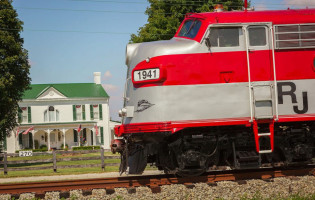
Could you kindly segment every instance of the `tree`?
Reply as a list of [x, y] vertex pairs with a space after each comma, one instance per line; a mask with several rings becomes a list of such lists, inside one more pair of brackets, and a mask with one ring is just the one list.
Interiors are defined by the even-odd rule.
[[20, 37], [20, 33], [23, 29], [22, 26], [23, 22], [19, 20], [16, 10], [13, 9], [12, 0], [1, 0], [0, 3], [0, 142], [5, 140], [6, 137], [17, 124], [16, 118], [18, 109], [18, 103], [21, 99], [24, 91], [28, 88], [30, 83], [29, 72], [30, 66], [28, 62], [28, 53], [23, 47], [24, 40]]
[[243, 0], [148, 0], [150, 5], [145, 12], [148, 16], [148, 23], [139, 29], [137, 35], [133, 34], [132, 33], [130, 42], [135, 43], [154, 41], [161, 40], [168, 40], [172, 38], [176, 32], [176, 31], [185, 17], [185, 14], [195, 12], [208, 12], [213, 11], [214, 5], [218, 4], [222, 4], [225, 10], [241, 10], [244, 5]]

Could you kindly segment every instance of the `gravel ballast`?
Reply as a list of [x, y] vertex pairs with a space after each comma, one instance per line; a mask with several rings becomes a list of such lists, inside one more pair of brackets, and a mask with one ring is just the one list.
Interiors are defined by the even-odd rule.
[[[199, 183], [187, 186], [179, 184], [161, 186], [161, 193], [152, 193], [151, 189], [147, 187], [139, 187], [134, 190], [123, 188], [116, 188], [114, 194], [106, 194], [106, 189], [99, 189], [93, 190], [91, 195], [84, 197], [82, 191], [78, 190], [70, 191], [70, 195], [68, 199], [72, 200], [77, 199], [95, 200], [102, 199], [130, 199], [134, 200], [143, 199], [164, 199], [168, 200], [179, 199], [244, 199], [284, 199], [294, 195], [298, 195], [302, 197], [306, 197], [310, 195], [315, 195], [315, 176], [303, 176], [301, 177], [289, 177], [269, 179], [268, 181], [254, 179], [240, 182], [226, 181], [219, 182], [216, 184]], [[50, 192], [45, 194], [45, 199], [58, 200], [59, 198], [59, 192]], [[19, 199], [30, 199], [34, 198], [34, 194], [22, 194]], [[0, 200], [8, 200], [11, 195], [1, 195]]]

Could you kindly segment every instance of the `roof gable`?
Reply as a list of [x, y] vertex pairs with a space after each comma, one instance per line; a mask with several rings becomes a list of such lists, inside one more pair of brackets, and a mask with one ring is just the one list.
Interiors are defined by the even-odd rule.
[[67, 97], [53, 87], [49, 87], [45, 88], [41, 93], [40, 92], [37, 98], [38, 99], [62, 99], [67, 98]]
[[105, 90], [104, 89], [101, 84], [89, 83], [69, 83], [67, 84], [31, 84], [30, 89], [25, 91], [23, 96], [22, 99], [36, 99], [39, 97], [43, 97], [41, 96], [47, 93], [44, 93], [51, 89], [52, 88], [60, 95], [65, 97], [63, 98], [107, 98], [109, 97]]

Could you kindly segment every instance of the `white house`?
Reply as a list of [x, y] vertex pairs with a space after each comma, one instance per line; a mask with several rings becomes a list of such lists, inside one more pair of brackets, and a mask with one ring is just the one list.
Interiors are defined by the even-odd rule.
[[[9, 137], [7, 137], [6, 145], [7, 152], [11, 153], [21, 149], [34, 149], [46, 145], [49, 149], [61, 149], [67, 145], [69, 149], [75, 146], [82, 146], [101, 145], [106, 149], [110, 149], [110, 143], [113, 136], [111, 132], [111, 124], [109, 116], [109, 97], [101, 84], [101, 72], [94, 72], [94, 83], [78, 83], [56, 84], [32, 84], [30, 89], [25, 92], [22, 100], [19, 104], [20, 109], [18, 114], [19, 126], [14, 129]], [[28, 128], [32, 129], [27, 134], [23, 134]]]

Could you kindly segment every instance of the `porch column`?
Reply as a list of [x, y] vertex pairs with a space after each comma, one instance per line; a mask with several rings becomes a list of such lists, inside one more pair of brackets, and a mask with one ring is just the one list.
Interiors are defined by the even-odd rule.
[[16, 135], [15, 144], [15, 151], [20, 149], [18, 148], [19, 146], [19, 126], [16, 131], [15, 129], [15, 137]]
[[63, 135], [63, 142], [64, 148], [66, 148], [65, 144], [66, 146], [66, 140], [65, 129], [63, 127], [62, 131]]
[[35, 131], [33, 130], [30, 132], [32, 133], [32, 137], [33, 149], [35, 149], [35, 137], [34, 139], [35, 135]]
[[78, 145], [80, 148], [81, 144], [81, 134], [80, 134], [82, 130], [81, 129], [79, 133], [77, 130], [78, 136]]
[[[58, 150], [59, 145], [58, 141], [59, 143], [59, 131], [61, 130], [58, 129], [56, 130], [58, 130], [57, 133], [58, 134], [55, 134], [56, 150], [57, 148]], [[57, 137], [57, 138], [56, 139], [56, 137]]]
[[93, 144], [91, 145], [96, 146], [96, 136], [95, 131], [96, 131], [94, 127], [92, 128], [93, 134], [92, 132], [93, 136]]
[[48, 151], [50, 151], [50, 132], [51, 132], [49, 128], [47, 131], [48, 135], [47, 142], [48, 140], [48, 146], [47, 144], [48, 148]]

